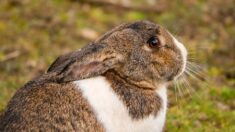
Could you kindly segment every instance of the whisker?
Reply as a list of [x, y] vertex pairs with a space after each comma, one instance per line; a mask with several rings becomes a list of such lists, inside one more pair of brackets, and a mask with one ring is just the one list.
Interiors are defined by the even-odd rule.
[[[179, 89], [179, 85], [177, 81], [176, 84], [176, 90], [178, 90], [179, 96], [177, 96], [181, 98], [182, 96], [181, 95], [181, 91]], [[179, 99], [177, 104], [180, 104], [176, 106], [180, 109], [181, 105], [181, 100], [180, 101]]]
[[204, 70], [198, 68], [189, 64], [188, 62], [186, 66], [188, 66], [185, 68], [197, 74], [202, 74]]
[[184, 97], [188, 95], [188, 91], [187, 87], [184, 82], [184, 76], [182, 76], [182, 77], [179, 81], [180, 86], [183, 92], [183, 95]]
[[196, 59], [197, 58], [191, 57], [186, 58], [190, 61], [195, 61]]
[[180, 97], [182, 98], [183, 96], [182, 92], [180, 88], [179, 83], [177, 83], [177, 87], [179, 92]]
[[175, 95], [176, 103], [178, 103], [177, 92], [176, 87], [176, 83], [178, 82], [174, 81], [174, 89]]
[[183, 78], [181, 79], [183, 79], [183, 83], [185, 87], [186, 90], [190, 96], [191, 98], [192, 96], [192, 94], [190, 90], [191, 88], [191, 86], [190, 86], [188, 81], [185, 75], [186, 74], [183, 74]]
[[[191, 78], [200, 82], [206, 82], [206, 83], [204, 83], [208, 89], [210, 87], [208, 86], [207, 86], [207, 81], [208, 79], [206, 77], [205, 70], [203, 68], [196, 64], [188, 61], [187, 64], [186, 71], [185, 69], [185, 74], [189, 76]], [[200, 95], [198, 95], [197, 91], [196, 93], [195, 91], [189, 82], [190, 81], [185, 81], [190, 89], [193, 90], [194, 94], [195, 93], [196, 97], [200, 99]]]
[[185, 68], [187, 69], [187, 72], [192, 73], [190, 74], [194, 76], [201, 81], [205, 80], [204, 76], [202, 75], [200, 75], [202, 74], [189, 68]]
[[[201, 97], [195, 90], [191, 84], [189, 80], [188, 81], [186, 77], [185, 76], [187, 75], [184, 74], [184, 79], [183, 77], [186, 87], [187, 85], [188, 91], [191, 95], [189, 96], [192, 97], [192, 93], [194, 93], [195, 96], [199, 99], [201, 99]], [[200, 79], [199, 81], [201, 81]]]
[[206, 69], [195, 63], [188, 61], [187, 64], [188, 67], [193, 70], [201, 73], [205, 73], [206, 71]]
[[197, 80], [198, 81], [203, 81], [200, 79], [189, 71], [187, 70], [185, 70], [185, 73], [193, 79]]
[[191, 67], [195, 69], [204, 71], [206, 70], [197, 64], [189, 61], [187, 61], [187, 64]]

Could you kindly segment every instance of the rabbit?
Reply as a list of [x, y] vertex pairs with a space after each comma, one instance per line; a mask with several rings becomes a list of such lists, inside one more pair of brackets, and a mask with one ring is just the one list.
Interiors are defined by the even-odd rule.
[[184, 72], [187, 58], [187, 51], [185, 47], [165, 29], [161, 26], [152, 22], [144, 20], [121, 24], [86, 46], [79, 50], [58, 57], [51, 65], [46, 73], [30, 81], [17, 91], [13, 97], [9, 102], [6, 109], [1, 118], [0, 125], [0, 131], [65, 131], [88, 132], [151, 132], [160, 132], [164, 130], [167, 107], [167, 86]]

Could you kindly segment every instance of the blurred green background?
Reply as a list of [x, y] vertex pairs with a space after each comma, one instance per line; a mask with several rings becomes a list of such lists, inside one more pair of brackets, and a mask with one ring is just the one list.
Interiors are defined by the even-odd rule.
[[73, 0], [0, 0], [0, 112], [4, 111], [5, 106], [16, 90], [22, 86], [28, 81], [34, 77], [44, 73], [50, 64], [60, 55], [78, 49], [96, 38], [112, 28], [124, 22], [131, 22], [137, 20], [147, 19], [164, 26], [180, 40], [189, 50], [189, 60], [197, 64], [192, 67], [194, 73], [194, 77], [189, 77], [187, 82], [182, 82], [179, 89], [173, 90], [175, 86], [170, 87], [169, 98], [170, 98], [166, 126], [166, 131], [175, 131], [186, 132], [190, 131], [201, 132], [235, 132], [235, 0], [177, 0], [173, 1], [159, 0]]

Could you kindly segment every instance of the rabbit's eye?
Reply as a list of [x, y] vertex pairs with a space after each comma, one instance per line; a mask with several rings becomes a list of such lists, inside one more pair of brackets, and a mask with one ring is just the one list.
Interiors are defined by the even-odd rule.
[[152, 48], [155, 47], [159, 47], [160, 46], [160, 42], [158, 38], [154, 36], [155, 37], [152, 37], [146, 42], [150, 45], [148, 46]]

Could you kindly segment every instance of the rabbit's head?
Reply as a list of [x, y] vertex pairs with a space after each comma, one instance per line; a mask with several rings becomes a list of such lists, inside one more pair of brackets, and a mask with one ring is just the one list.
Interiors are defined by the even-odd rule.
[[62, 75], [62, 81], [72, 81], [91, 77], [103, 74], [108, 71], [114, 71], [131, 82], [140, 86], [150, 88], [156, 88], [157, 85], [168, 82], [176, 78], [184, 71], [186, 63], [187, 52], [184, 46], [173, 37], [167, 30], [160, 26], [151, 22], [147, 21], [136, 21], [138, 22], [129, 23], [120, 25], [96, 40], [79, 51], [74, 52], [63, 56], [57, 59], [52, 65], [49, 70], [49, 72], [55, 71]]

